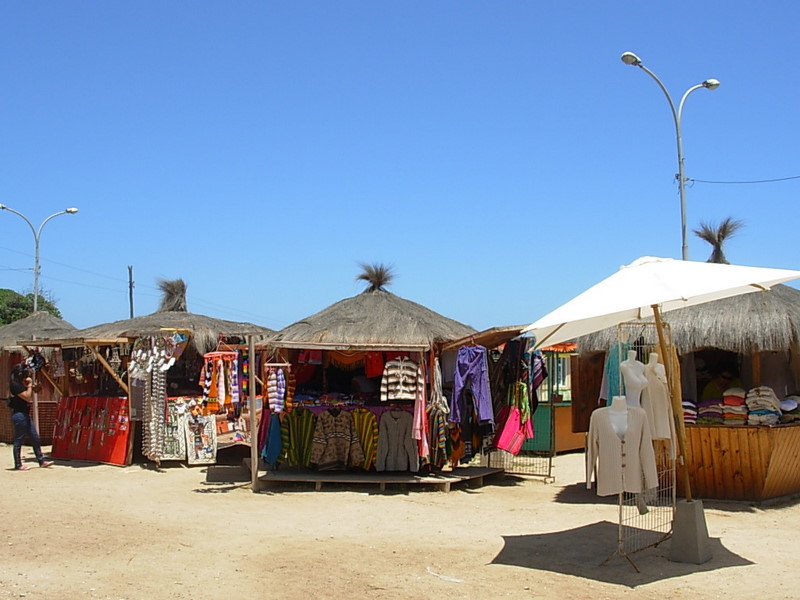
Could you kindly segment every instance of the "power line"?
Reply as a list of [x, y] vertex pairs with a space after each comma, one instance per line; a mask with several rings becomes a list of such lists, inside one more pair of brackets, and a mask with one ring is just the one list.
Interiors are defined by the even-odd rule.
[[[46, 263], [56, 265], [112, 281], [125, 284], [125, 290], [89, 284], [82, 281], [75, 281], [49, 276], [42, 277], [42, 281], [55, 281], [81, 287], [102, 290], [117, 293], [127, 293], [127, 279], [102, 274], [61, 262], [47, 259]], [[191, 296], [186, 298], [194, 304], [217, 310], [225, 310], [234, 314], [241, 315], [246, 318], [262, 320], [268, 319], [263, 315]], [[161, 288], [146, 284], [136, 284], [139, 291], [138, 295], [147, 297], [156, 298], [160, 297]], [[19, 268], [5, 267], [0, 270], [19, 271], [30, 271], [30, 268]], [[26, 256], [31, 256], [16, 249], [0, 247], [5, 250]], [[148, 293], [140, 290], [149, 290], [157, 293]]]
[[800, 175], [795, 176], [780, 178], [759, 180], [741, 181], [721, 181], [703, 180], [691, 178], [687, 178], [687, 181], [690, 181], [694, 183], [723, 184], [756, 184], [778, 182], [796, 179], [800, 179]]

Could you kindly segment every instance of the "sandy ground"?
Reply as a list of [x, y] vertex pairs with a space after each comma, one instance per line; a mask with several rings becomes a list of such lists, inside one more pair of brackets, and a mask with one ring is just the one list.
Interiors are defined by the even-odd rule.
[[554, 459], [555, 484], [510, 476], [481, 488], [450, 491], [377, 491], [324, 488], [319, 493], [303, 488], [255, 494], [250, 491], [246, 473], [238, 466], [148, 468], [61, 462], [50, 468], [13, 472], [11, 446], [0, 444], [0, 475], [4, 514], [0, 527], [0, 598], [58, 599], [111, 599], [328, 598], [422, 599], [433, 598], [523, 598], [750, 599], [798, 598], [797, 567], [800, 556], [800, 503], [760, 508], [745, 504], [704, 502], [714, 558], [702, 565], [669, 562], [669, 542], [633, 555], [639, 573], [623, 558], [615, 555], [604, 567], [599, 564], [616, 550], [616, 505], [582, 488], [583, 455], [569, 454]]

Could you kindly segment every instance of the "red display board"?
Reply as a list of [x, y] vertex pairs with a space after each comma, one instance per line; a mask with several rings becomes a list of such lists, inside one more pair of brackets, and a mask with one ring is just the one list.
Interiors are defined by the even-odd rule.
[[58, 402], [51, 455], [55, 458], [60, 459], [85, 460], [120, 465], [127, 465], [130, 434], [130, 419], [128, 397], [96, 397], [70, 396], [61, 398]]

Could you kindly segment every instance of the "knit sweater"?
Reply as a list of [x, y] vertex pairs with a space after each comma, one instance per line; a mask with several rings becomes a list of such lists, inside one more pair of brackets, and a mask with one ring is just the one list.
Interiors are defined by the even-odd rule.
[[328, 410], [318, 415], [313, 437], [310, 462], [317, 465], [318, 470], [342, 470], [355, 465], [363, 465], [365, 458], [357, 436], [352, 415], [349, 411], [341, 410]]
[[412, 414], [405, 411], [387, 411], [380, 417], [376, 467], [376, 471], [408, 471], [417, 472], [419, 468], [419, 461], [416, 442], [411, 436], [413, 419]]
[[409, 359], [403, 358], [397, 360], [393, 360], [386, 363], [381, 381], [380, 396], [381, 401], [404, 400], [414, 401], [417, 397], [418, 388], [423, 385], [422, 373], [418, 365]]
[[629, 407], [627, 409], [627, 428], [623, 440], [619, 437], [613, 428], [609, 412], [615, 409], [608, 407], [596, 409], [591, 415], [587, 441], [586, 460], [586, 477], [587, 489], [591, 489], [591, 478], [594, 471], [596, 476], [598, 496], [607, 496], [623, 492], [639, 493], [647, 489], [658, 488], [658, 478], [654, 451], [646, 413], [641, 407]]

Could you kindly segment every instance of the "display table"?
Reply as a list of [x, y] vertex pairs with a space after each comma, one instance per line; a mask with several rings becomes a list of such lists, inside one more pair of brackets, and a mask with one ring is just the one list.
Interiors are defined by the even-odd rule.
[[[712, 426], [690, 425], [686, 427], [687, 444], [689, 456], [688, 471], [693, 497], [700, 499], [715, 499], [761, 501], [800, 494], [800, 424], [771, 426]], [[679, 494], [683, 493], [680, 483], [683, 478], [678, 475]]]

